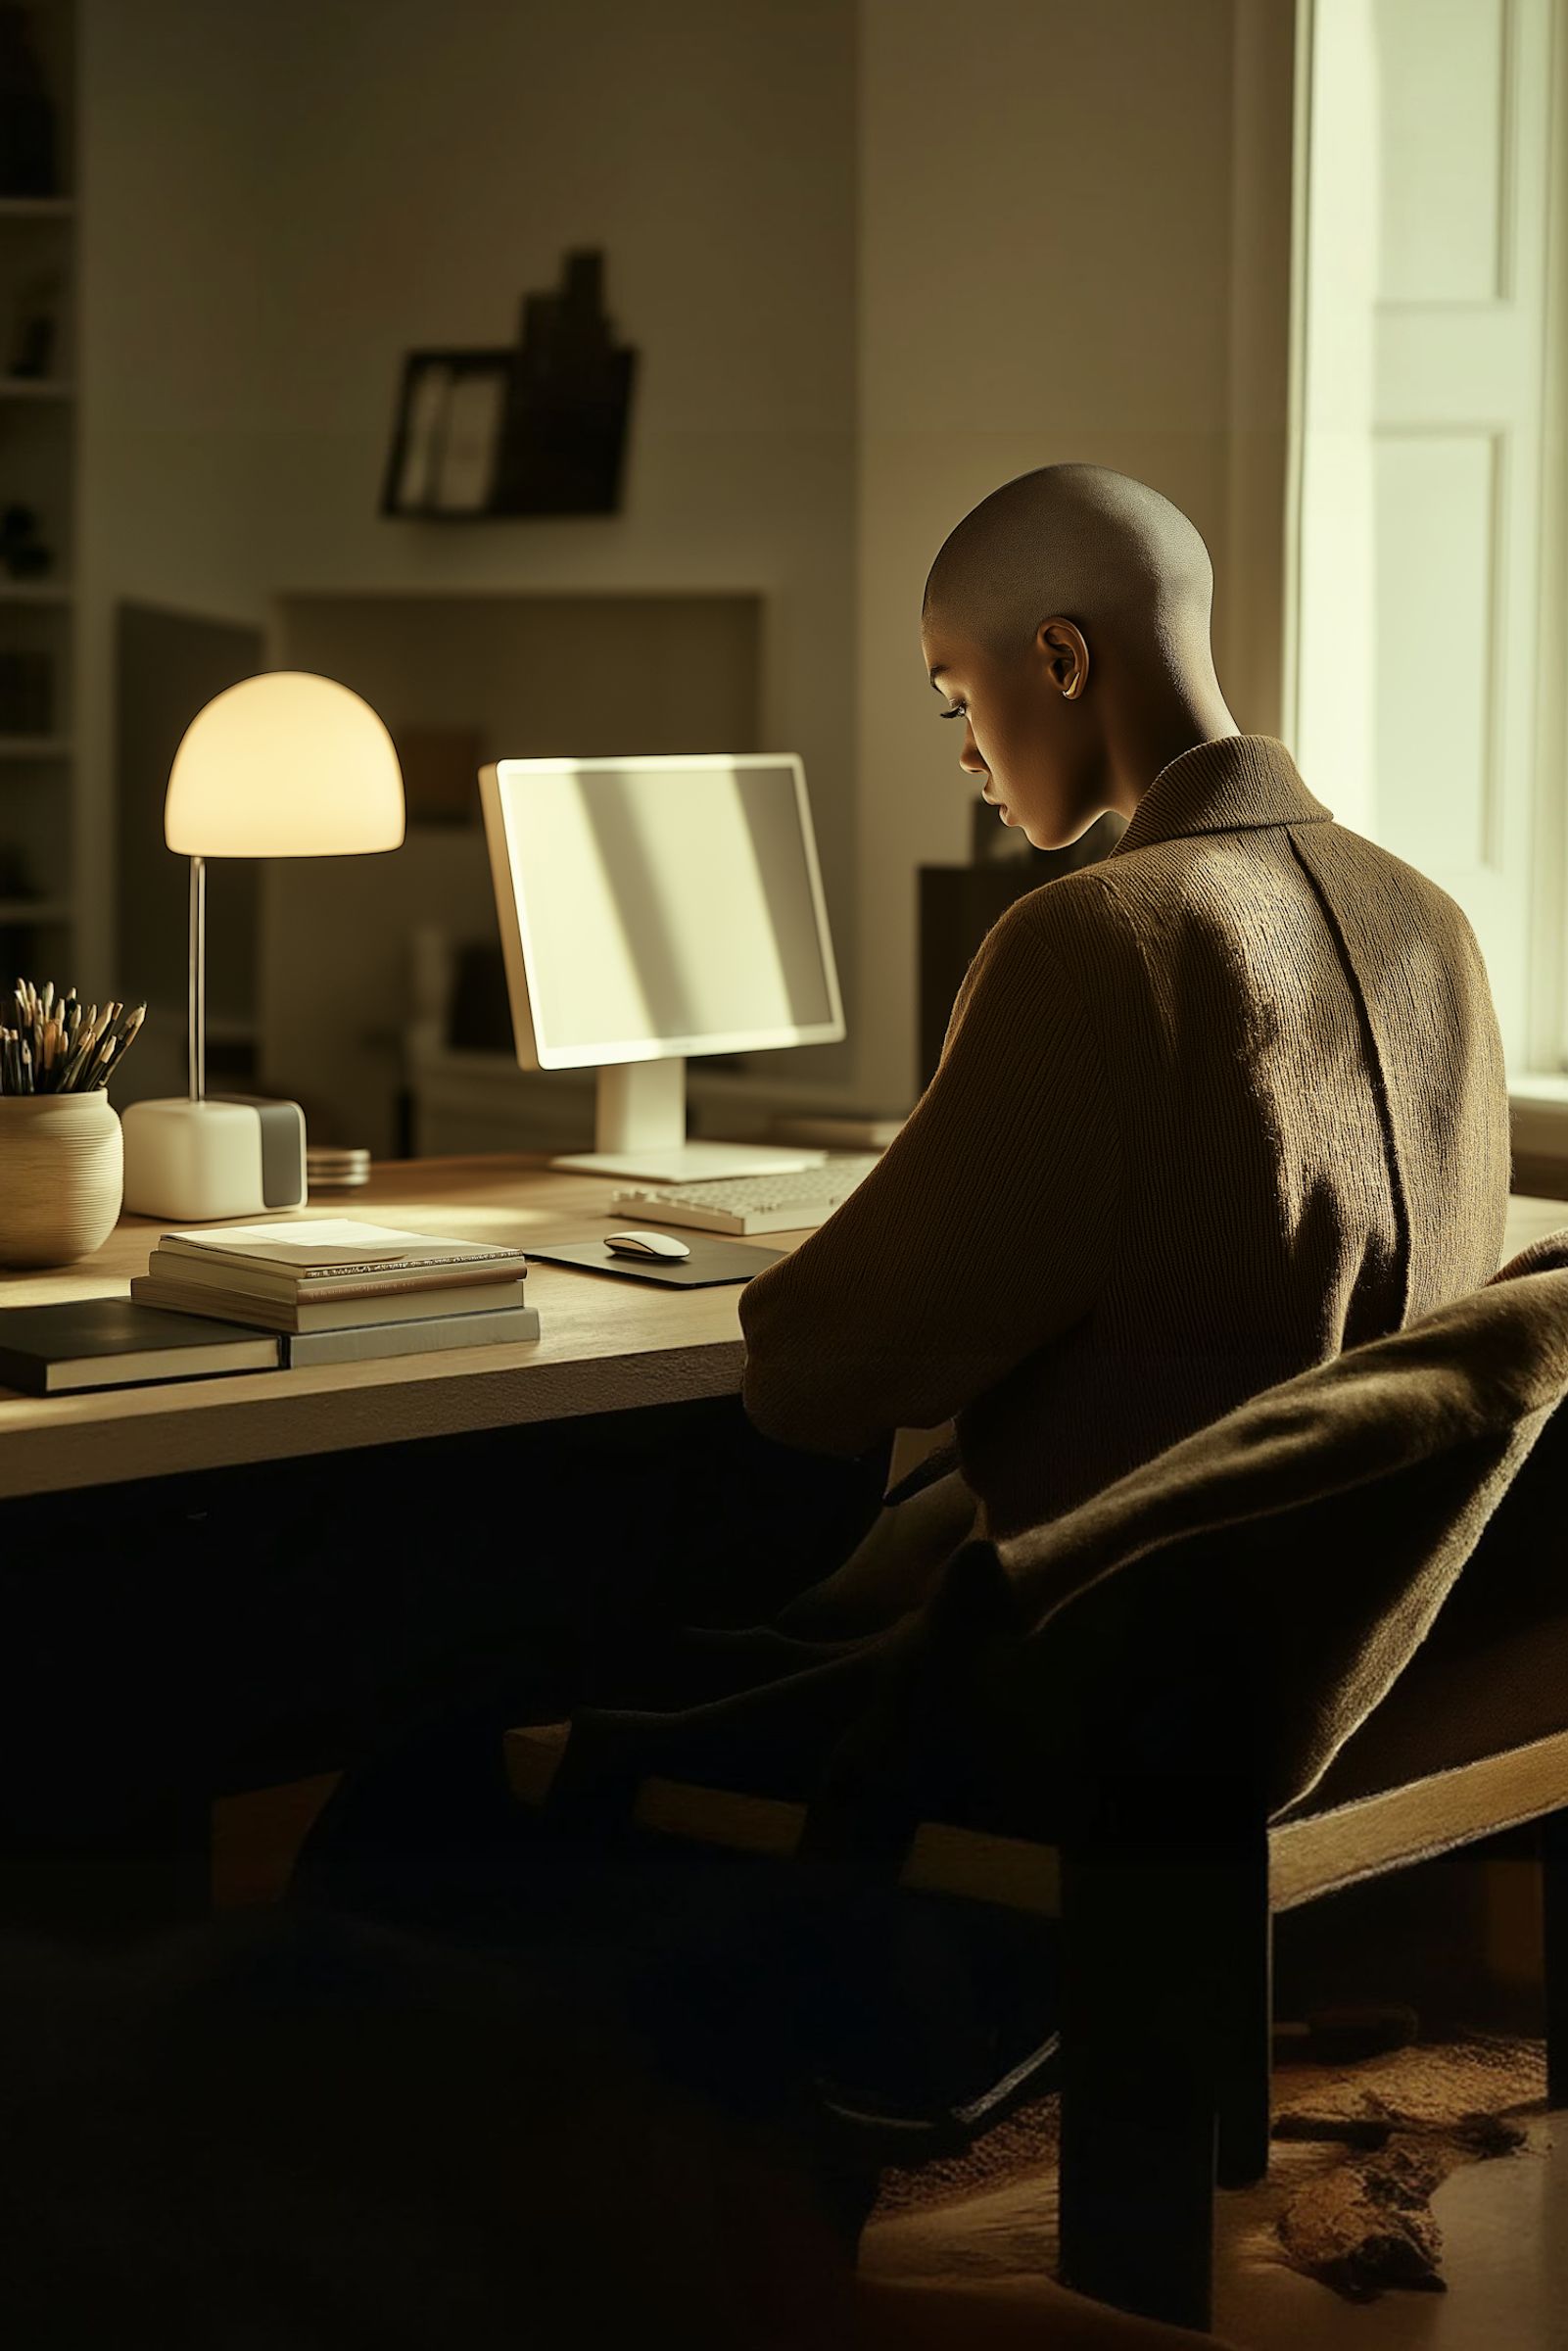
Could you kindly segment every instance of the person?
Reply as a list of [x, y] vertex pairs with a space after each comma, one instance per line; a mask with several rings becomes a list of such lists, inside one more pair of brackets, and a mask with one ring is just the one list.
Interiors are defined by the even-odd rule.
[[[921, 1502], [908, 1559], [927, 1573], [970, 1526], [1002, 1537], [1059, 1515], [1258, 1391], [1480, 1284], [1498, 1264], [1510, 1171], [1502, 1051], [1483, 960], [1464, 913], [1432, 881], [1332, 819], [1278, 741], [1239, 730], [1217, 682], [1211, 645], [1212, 563], [1194, 524], [1154, 489], [1102, 467], [1069, 462], [1022, 474], [985, 498], [946, 538], [925, 583], [921, 648], [967, 779], [1039, 849], [1072, 843], [1107, 810], [1128, 820], [1109, 856], [1024, 895], [990, 930], [961, 987], [936, 1074], [882, 1160], [830, 1221], [741, 1293], [745, 1408], [757, 1429], [791, 1446], [854, 1457], [893, 1430], [956, 1423], [956, 1468]], [[857, 1627], [919, 1597], [919, 1582], [889, 1573], [890, 1526], [879, 1525], [849, 1569], [787, 1613], [793, 1625]]]
[[[1500, 1259], [1510, 1166], [1502, 1052], [1483, 960], [1464, 913], [1426, 877], [1333, 820], [1277, 740], [1240, 732], [1217, 683], [1211, 643], [1212, 567], [1194, 524], [1154, 489], [1098, 466], [1061, 463], [1004, 483], [948, 535], [925, 583], [921, 649], [969, 780], [1040, 848], [1073, 842], [1107, 810], [1127, 820], [1112, 854], [1024, 895], [992, 928], [964, 979], [934, 1077], [879, 1165], [826, 1223], [741, 1292], [744, 1408], [763, 1436], [789, 1447], [860, 1459], [900, 1429], [954, 1428], [953, 1456], [934, 1455], [922, 1489], [884, 1511], [845, 1560], [750, 1636], [649, 1645], [602, 1662], [568, 1743], [554, 1799], [596, 1829], [606, 1874], [629, 1867], [623, 1842], [603, 1836], [599, 1787], [633, 1788], [640, 1768], [703, 1779], [705, 1757], [771, 1792], [809, 1795], [878, 1687], [889, 1629], [911, 1622], [972, 1531], [1002, 1539], [1057, 1518], [1254, 1395], [1483, 1283]], [[806, 1967], [839, 1972], [839, 2016], [894, 2005], [870, 2093], [900, 2113], [972, 2096], [994, 2056], [978, 2031], [992, 1996], [945, 1934], [911, 1950], [908, 1905], [877, 1893], [841, 1939], [837, 1916], [813, 1918]], [[1008, 2050], [1045, 2047], [1052, 2020], [1046, 1953], [1028, 1953]], [[977, 2030], [933, 2065], [919, 2044], [938, 1978], [941, 2006]], [[377, 1899], [404, 1867], [404, 1849], [386, 1832], [376, 1873]], [[432, 1819], [424, 1843], [439, 1853], [450, 1831]]]
[[[559, 1782], [567, 1801], [646, 1771], [811, 1797], [844, 1741], [866, 1728], [897, 1627], [911, 1628], [971, 1534], [1004, 1539], [1056, 1520], [1255, 1395], [1481, 1285], [1499, 1264], [1509, 1182], [1507, 1101], [1500, 1040], [1482, 955], [1461, 908], [1412, 867], [1335, 822], [1277, 740], [1240, 731], [1217, 682], [1211, 642], [1212, 566], [1194, 524], [1154, 489], [1099, 466], [1047, 465], [1002, 485], [961, 521], [940, 548], [924, 588], [921, 650], [968, 778], [1039, 849], [1069, 845], [1109, 810], [1127, 820], [1111, 854], [1022, 896], [990, 930], [962, 984], [934, 1077], [884, 1156], [828, 1223], [742, 1291], [743, 1404], [759, 1432], [787, 1446], [857, 1458], [903, 1428], [954, 1434], [835, 1571], [788, 1603], [754, 1639], [682, 1642], [604, 1680], [574, 1728]], [[821, 1921], [810, 1965], [836, 1973], [846, 2012], [896, 2011], [876, 2051], [877, 2093], [894, 2111], [933, 2109], [930, 2051], [909, 2056], [933, 2006], [970, 2024], [1006, 2007], [940, 1930], [938, 1969], [910, 1954], [909, 1904], [884, 1890], [854, 1922]], [[1138, 1659], [1110, 1646], [1076, 1664], [1052, 1734], [1071, 1752], [1071, 1714], [1141, 1703]], [[1029, 1953], [1008, 2043], [961, 2078], [963, 2095], [1048, 2038], [1055, 2000], [1045, 1951]], [[1181, 1644], [1167, 1627], [1171, 1703], [1181, 1713]], [[973, 2066], [956, 2038], [939, 2062]]]

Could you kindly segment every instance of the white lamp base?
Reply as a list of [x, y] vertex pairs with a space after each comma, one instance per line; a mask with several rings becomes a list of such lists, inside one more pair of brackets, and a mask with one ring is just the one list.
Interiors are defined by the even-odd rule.
[[202, 1100], [168, 1099], [134, 1102], [121, 1115], [124, 1143], [124, 1207], [127, 1213], [187, 1222], [201, 1222], [302, 1208], [307, 1202], [305, 1119], [301, 1107], [293, 1102], [245, 1098], [207, 1097]]

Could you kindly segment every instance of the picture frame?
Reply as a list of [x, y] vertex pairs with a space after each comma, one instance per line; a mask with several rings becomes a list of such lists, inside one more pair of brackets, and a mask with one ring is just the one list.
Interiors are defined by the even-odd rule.
[[619, 341], [604, 303], [604, 254], [594, 247], [567, 251], [557, 287], [523, 296], [518, 343], [505, 349], [415, 351], [405, 358], [380, 510], [384, 516], [438, 521], [598, 516], [619, 513], [639, 353]]
[[492, 512], [517, 357], [514, 349], [414, 351], [405, 357], [391, 451], [382, 492], [381, 512], [389, 516], [464, 521]]

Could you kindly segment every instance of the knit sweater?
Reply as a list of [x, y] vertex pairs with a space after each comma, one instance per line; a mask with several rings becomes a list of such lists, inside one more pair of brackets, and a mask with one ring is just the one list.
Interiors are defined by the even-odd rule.
[[1335, 822], [1272, 738], [1236, 736], [1197, 745], [1160, 771], [1111, 857], [1019, 900], [988, 934], [961, 987], [936, 1074], [884, 1158], [830, 1222], [741, 1293], [745, 1409], [764, 1433], [800, 1447], [855, 1455], [895, 1429], [956, 1421], [960, 1463], [991, 1533], [1002, 1538], [1063, 1512], [1260, 1390], [1402, 1324], [1490, 1278], [1500, 1253], [1510, 1172], [1502, 1052], [1483, 961], [1463, 912], [1422, 874]]

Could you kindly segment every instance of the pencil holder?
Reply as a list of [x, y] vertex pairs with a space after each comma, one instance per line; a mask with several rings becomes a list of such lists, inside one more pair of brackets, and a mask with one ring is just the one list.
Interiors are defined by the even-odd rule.
[[68, 1265], [95, 1250], [107, 1239], [119, 1215], [122, 1190], [123, 1157], [120, 1123], [102, 1088], [92, 1091], [0, 1096], [0, 1267], [35, 1269]]

